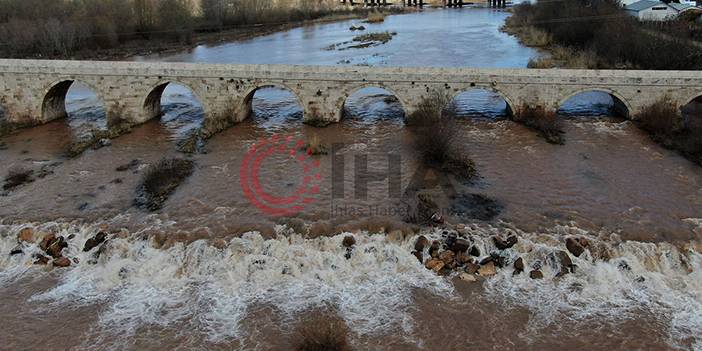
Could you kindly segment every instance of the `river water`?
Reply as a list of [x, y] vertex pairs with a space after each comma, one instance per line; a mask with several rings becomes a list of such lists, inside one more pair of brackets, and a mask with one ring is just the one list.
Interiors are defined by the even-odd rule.
[[[467, 224], [482, 253], [495, 250], [489, 235], [515, 233], [521, 241], [509, 254], [535, 264], [572, 234], [587, 236], [598, 249], [573, 259], [579, 269], [557, 280], [547, 266], [544, 280], [532, 280], [507, 268], [481, 283], [470, 284], [426, 270], [411, 253], [417, 229], [403, 221], [404, 202], [388, 192], [387, 182], [370, 182], [366, 198], [354, 196], [356, 160], [367, 156], [369, 170], [386, 170], [390, 156], [398, 156], [403, 190], [420, 166], [412, 143], [418, 134], [404, 124], [404, 112], [392, 95], [382, 89], [367, 88], [348, 98], [343, 121], [322, 129], [303, 125], [301, 108], [291, 92], [273, 87], [257, 91], [253, 117], [207, 140], [199, 154], [183, 156], [175, 146], [202, 123], [202, 110], [188, 88], [170, 84], [161, 100], [164, 114], [99, 148], [70, 159], [63, 156], [71, 140], [106, 126], [98, 98], [85, 87], [75, 83], [67, 98], [68, 119], [24, 130], [0, 140], [3, 169], [34, 169], [34, 182], [5, 192], [0, 196], [0, 251], [13, 250], [18, 230], [29, 225], [36, 231], [75, 235], [64, 254], [81, 262], [63, 270], [33, 266], [31, 255], [0, 256], [0, 292], [4, 327], [0, 335], [7, 349], [36, 349], [51, 345], [59, 349], [202, 349], [287, 350], [297, 341], [296, 329], [316, 318], [340, 320], [347, 326], [354, 350], [584, 349], [702, 349], [702, 257], [698, 240], [702, 234], [702, 168], [653, 142], [630, 121], [612, 117], [613, 100], [604, 93], [584, 93], [561, 106], [565, 145], [549, 145], [533, 131], [509, 120], [504, 100], [488, 91], [467, 91], [454, 99], [460, 145], [475, 162], [481, 178], [471, 183], [449, 180], [459, 194], [479, 194], [496, 200], [503, 210], [494, 218], [483, 220], [464, 214], [449, 214], [449, 222]], [[521, 67], [538, 53], [498, 30], [508, 12], [465, 8], [389, 16], [383, 24], [366, 24], [366, 32], [389, 31], [398, 33], [387, 44], [339, 51], [356, 33], [348, 29], [356, 20], [307, 26], [241, 42], [198, 47], [185, 53], [136, 58], [140, 60], [232, 63], [419, 66]], [[305, 141], [317, 136], [323, 145], [342, 144], [336, 155], [344, 155], [345, 197], [332, 196], [333, 154], [308, 157], [319, 164], [319, 195], [293, 218], [268, 217], [250, 203], [240, 185], [240, 167], [252, 145], [275, 135]], [[157, 213], [147, 213], [132, 206], [136, 188], [146, 167], [166, 157], [190, 157], [197, 168]], [[291, 192], [307, 174], [283, 154], [262, 162], [259, 177], [269, 192]], [[99, 229], [112, 233], [109, 247], [96, 264], [88, 264], [92, 254], [82, 252], [82, 244]], [[341, 232], [356, 233], [356, 248], [350, 259], [345, 259]], [[438, 187], [432, 190], [442, 207], [453, 203]], [[225, 250], [211, 246], [221, 238], [228, 244]], [[396, 229], [403, 231], [401, 237], [380, 234]], [[126, 172], [115, 168], [132, 163]], [[436, 238], [441, 232], [423, 231]]]

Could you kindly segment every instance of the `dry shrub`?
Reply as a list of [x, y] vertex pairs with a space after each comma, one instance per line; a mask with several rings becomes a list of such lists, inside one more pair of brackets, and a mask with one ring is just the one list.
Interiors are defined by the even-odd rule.
[[309, 137], [307, 144], [304, 146], [305, 152], [309, 155], [323, 155], [328, 153], [327, 147], [323, 145], [320, 138], [317, 134], [314, 134]]
[[305, 323], [299, 327], [296, 333], [293, 350], [300, 351], [350, 351], [351, 349], [348, 340], [348, 331], [346, 326], [342, 321], [325, 319], [319, 319]]
[[661, 99], [646, 107], [636, 115], [635, 119], [638, 123], [639, 127], [651, 134], [654, 138], [662, 140], [666, 139], [676, 131], [680, 126], [680, 120], [678, 110], [668, 96]]
[[476, 175], [475, 166], [472, 160], [466, 156], [460, 142], [460, 129], [457, 124], [455, 111], [450, 94], [434, 92], [421, 101], [417, 110], [407, 117], [407, 124], [414, 127], [417, 132], [414, 139], [414, 146], [425, 166], [438, 169], [455, 175], [462, 179], [467, 180]]
[[525, 104], [520, 106], [514, 116], [514, 120], [527, 126], [539, 132], [549, 143], [558, 144], [564, 144], [564, 140], [562, 136], [561, 124], [556, 112], [548, 110], [542, 106], [533, 107]]
[[34, 172], [31, 170], [16, 166], [10, 169], [7, 175], [4, 180], [3, 190], [11, 190], [21, 185], [33, 182], [34, 181], [33, 174]]
[[168, 198], [177, 188], [180, 184], [192, 174], [194, 167], [194, 161], [183, 159], [163, 159], [158, 163], [149, 167], [144, 174], [141, 182], [137, 190], [137, 196], [134, 204], [141, 208], [153, 211], [160, 209]]
[[702, 116], [694, 116], [685, 122], [675, 104], [669, 97], [665, 97], [646, 107], [633, 118], [639, 127], [650, 134], [653, 140], [663, 145], [664, 147], [676, 150], [690, 160], [698, 164], [702, 165]]

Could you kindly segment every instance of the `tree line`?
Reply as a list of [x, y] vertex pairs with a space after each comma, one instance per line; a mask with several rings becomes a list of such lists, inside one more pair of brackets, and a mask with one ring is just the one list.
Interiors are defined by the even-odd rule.
[[336, 2], [332, 0], [287, 0], [283, 1], [261, 0], [50, 0], [0, 0], [0, 51], [3, 57], [65, 57], [83, 49], [104, 49], [115, 48], [130, 40], [153, 39], [190, 43], [196, 31], [219, 31], [225, 27], [252, 24], [266, 24], [318, 18], [336, 10]]

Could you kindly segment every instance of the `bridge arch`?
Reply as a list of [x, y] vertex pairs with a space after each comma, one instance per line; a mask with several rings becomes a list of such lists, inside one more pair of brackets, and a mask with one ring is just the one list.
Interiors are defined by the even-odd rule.
[[197, 105], [202, 109], [204, 115], [206, 116], [205, 106], [202, 99], [192, 87], [182, 82], [175, 80], [164, 80], [155, 85], [151, 86], [142, 104], [144, 116], [142, 123], [156, 117], [160, 117], [163, 113], [162, 99], [167, 88], [170, 85], [182, 87], [188, 90], [193, 96]]
[[403, 115], [403, 119], [407, 117], [408, 109], [408, 104], [403, 100], [402, 96], [397, 93], [394, 89], [390, 88], [387, 85], [380, 83], [373, 82], [363, 83], [364, 84], [355, 85], [350, 88], [343, 91], [342, 96], [339, 103], [336, 108], [336, 112], [337, 116], [336, 121], [338, 122], [342, 120], [344, 116], [345, 108], [346, 104], [350, 97], [362, 90], [368, 89], [372, 88], [379, 89], [386, 91], [390, 95], [394, 97], [399, 104], [402, 110]]
[[[479, 94], [483, 94], [487, 93], [502, 100], [505, 105], [503, 109], [503, 113], [505, 117], [511, 116], [516, 112], [516, 107], [509, 97], [505, 94], [499, 90], [494, 88], [486, 87], [475, 86], [459, 90], [452, 94], [451, 99], [449, 103], [452, 104], [456, 102], [458, 98], [462, 95]], [[497, 110], [493, 111], [489, 114], [497, 114]], [[471, 96], [470, 99], [475, 98]]]
[[608, 88], [599, 87], [585, 88], [579, 89], [569, 94], [564, 98], [560, 99], [556, 107], [560, 111], [561, 107], [567, 102], [578, 95], [585, 93], [592, 92], [606, 93], [612, 98], [613, 102], [613, 112], [620, 117], [629, 118], [631, 117], [631, 114], [634, 110], [629, 102], [619, 93], [613, 90]]
[[269, 88], [274, 88], [284, 90], [291, 94], [302, 111], [302, 118], [304, 121], [304, 106], [300, 97], [297, 91], [288, 85], [282, 83], [265, 81], [257, 84], [247, 89], [240, 100], [237, 105], [236, 116], [234, 116], [236, 121], [242, 121], [252, 117], [254, 112], [254, 105], [253, 107], [254, 98], [257, 92]]
[[683, 100], [681, 106], [686, 106], [694, 102], [698, 102], [702, 103], [702, 91], [699, 91], [690, 96], [689, 96]]
[[105, 110], [104, 101], [99, 89], [88, 82], [71, 78], [66, 78], [51, 82], [43, 91], [43, 94], [41, 108], [41, 119], [43, 123], [55, 120], [68, 117], [66, 99], [70, 89], [76, 82], [86, 87], [95, 95], [101, 106], [103, 114]]

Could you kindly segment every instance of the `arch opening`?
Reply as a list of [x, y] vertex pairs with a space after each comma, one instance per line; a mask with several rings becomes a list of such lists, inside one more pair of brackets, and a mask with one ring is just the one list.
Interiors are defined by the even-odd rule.
[[625, 101], [611, 92], [595, 89], [578, 92], [568, 97], [559, 104], [557, 111], [558, 115], [572, 118], [585, 117], [592, 118], [611, 117], [629, 119], [629, 108]]
[[174, 82], [166, 82], [157, 86], [150, 92], [145, 101], [144, 108], [148, 119], [158, 118], [161, 124], [169, 134], [169, 139], [178, 142], [190, 139], [203, 126], [205, 114], [203, 106], [196, 94], [188, 86]]
[[340, 113], [343, 120], [348, 120], [356, 122], [369, 123], [381, 121], [393, 121], [404, 122], [406, 115], [405, 108], [397, 95], [384, 88], [371, 86], [359, 89], [350, 94], [345, 100]]
[[445, 108], [445, 112], [449, 112], [453, 114], [457, 117], [487, 119], [494, 120], [508, 118], [513, 114], [512, 108], [505, 98], [500, 93], [484, 89], [477, 88], [460, 92], [454, 96]]
[[103, 102], [96, 92], [87, 85], [79, 81], [73, 80], [67, 80], [58, 83], [51, 87], [44, 97], [42, 108], [42, 118], [46, 122], [65, 118], [73, 134], [80, 139], [88, 139], [93, 138], [97, 131], [107, 131], [108, 125], [106, 110]]
[[283, 86], [270, 84], [266, 85], [258, 86], [247, 94], [243, 102], [242, 115], [238, 116], [239, 120], [246, 120], [250, 118], [252, 122], [264, 129], [277, 129], [282, 128], [292, 123], [302, 123], [304, 116], [304, 110], [299, 98], [293, 91]]

